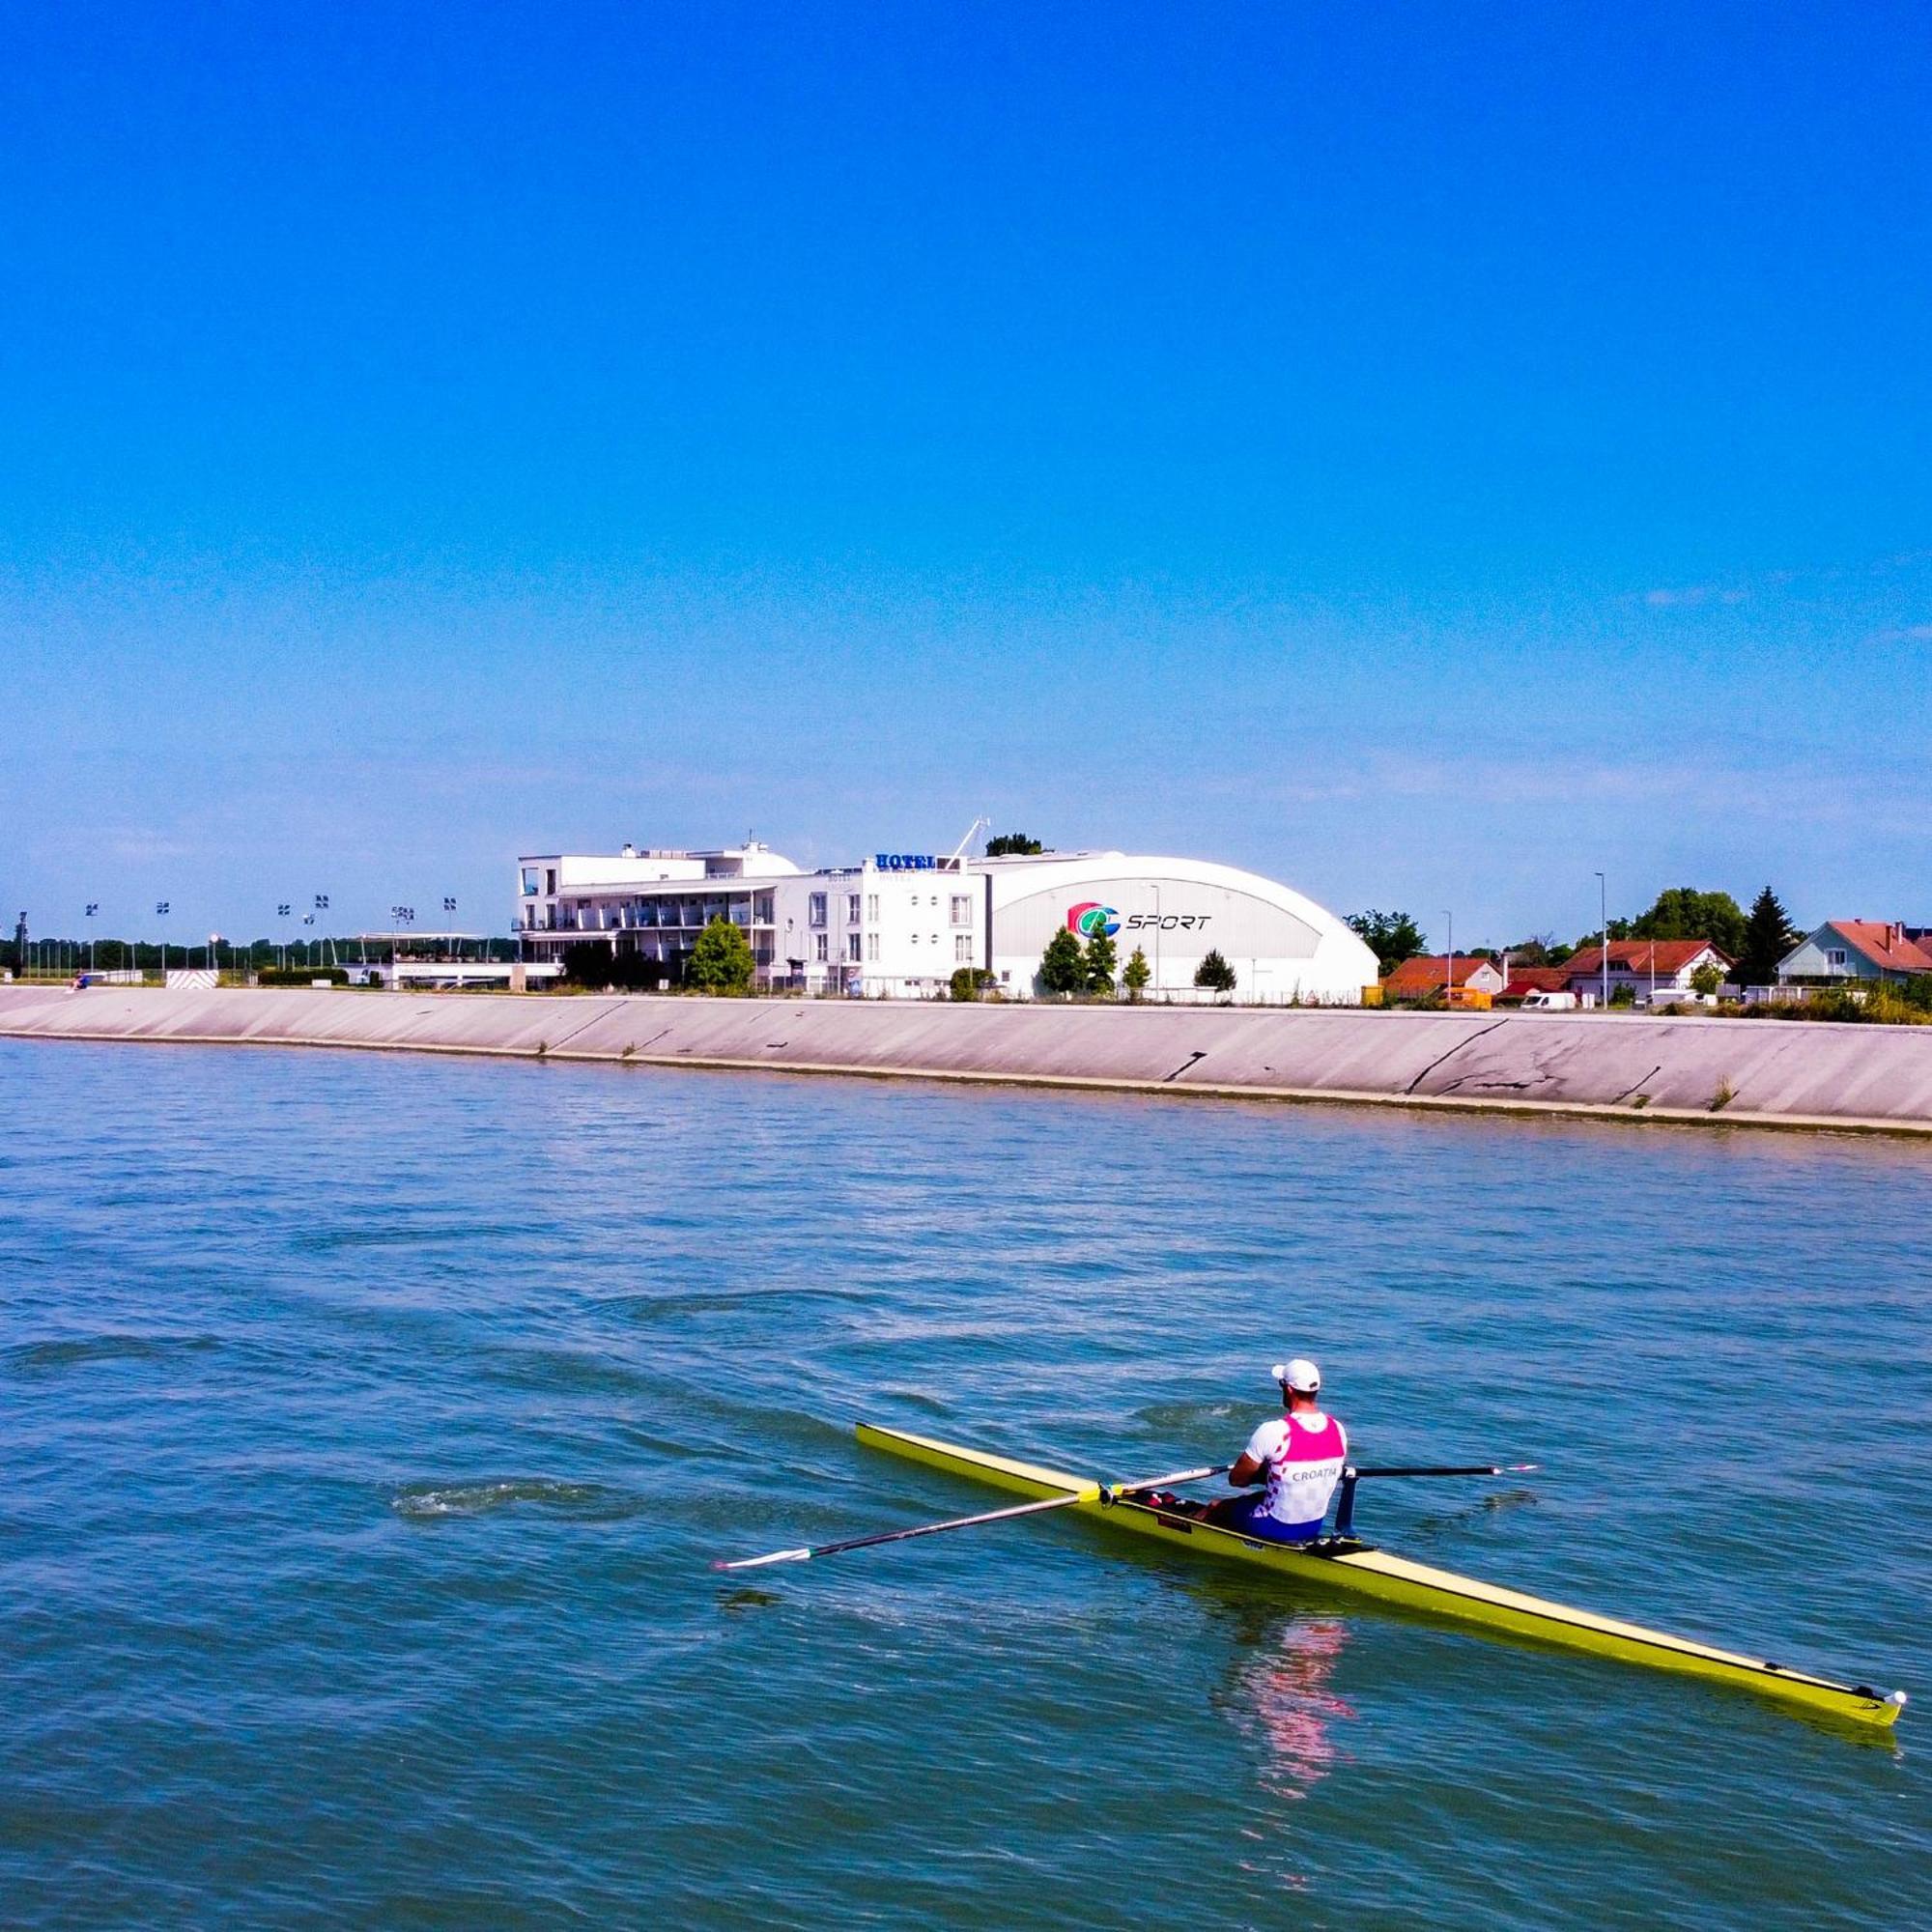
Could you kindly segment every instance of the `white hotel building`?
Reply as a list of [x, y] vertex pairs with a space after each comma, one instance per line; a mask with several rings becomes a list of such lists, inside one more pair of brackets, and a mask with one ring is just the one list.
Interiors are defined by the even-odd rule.
[[1293, 890], [1251, 873], [1205, 862], [1090, 851], [990, 859], [882, 852], [859, 865], [808, 872], [758, 842], [707, 850], [624, 850], [614, 855], [534, 855], [519, 860], [517, 932], [526, 961], [559, 961], [569, 946], [596, 939], [660, 967], [674, 983], [701, 929], [716, 917], [745, 929], [760, 985], [862, 997], [936, 997], [960, 966], [986, 970], [1007, 998], [1034, 998], [1040, 954], [1055, 930], [1070, 929], [1083, 938], [1098, 925], [1114, 936], [1121, 967], [1139, 946], [1153, 975], [1145, 997], [1195, 999], [1194, 972], [1209, 950], [1218, 951], [1236, 973], [1236, 1000], [1355, 1004], [1378, 977], [1375, 955], [1342, 921]]

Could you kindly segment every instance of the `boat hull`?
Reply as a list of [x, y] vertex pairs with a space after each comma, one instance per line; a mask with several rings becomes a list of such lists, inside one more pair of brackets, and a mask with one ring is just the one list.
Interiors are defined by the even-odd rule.
[[1880, 1727], [1895, 1723], [1905, 1696], [1838, 1682], [1413, 1562], [1351, 1540], [1330, 1539], [1307, 1548], [1267, 1543], [1133, 1500], [1110, 1501], [1095, 1480], [900, 1431], [862, 1423], [856, 1433], [867, 1446], [1031, 1498], [1072, 1495], [1071, 1511], [1213, 1558], [1260, 1567], [1318, 1589], [1335, 1590], [1546, 1644], [1729, 1684], [1831, 1717]]

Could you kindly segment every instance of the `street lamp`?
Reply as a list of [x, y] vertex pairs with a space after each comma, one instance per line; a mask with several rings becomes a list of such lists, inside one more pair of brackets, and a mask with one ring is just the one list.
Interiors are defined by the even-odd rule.
[[1446, 924], [1447, 957], [1445, 971], [1445, 1005], [1453, 1006], [1453, 971], [1455, 955], [1453, 942], [1453, 914], [1446, 909], [1443, 913]]
[[399, 904], [392, 905], [391, 912], [397, 929], [392, 941], [392, 990], [401, 991], [400, 970], [402, 928], [412, 924], [416, 916], [412, 907]]
[[1609, 942], [1607, 928], [1605, 873], [1600, 869], [1594, 873], [1600, 883], [1600, 914], [1602, 957], [1601, 1005], [1606, 1012], [1609, 1005], [1608, 971], [1608, 950]]
[[95, 929], [92, 924], [99, 910], [99, 902], [88, 902], [85, 907], [85, 918], [90, 923], [88, 927], [89, 971], [93, 972], [97, 962], [95, 935]]
[[[163, 924], [160, 945], [161, 959], [160, 966], [162, 983], [165, 987], [168, 947]], [[156, 902], [156, 911], [157, 919], [165, 921], [171, 911], [171, 902], [166, 900]]]
[[[329, 909], [329, 895], [326, 894], [316, 894], [313, 901], [314, 909], [318, 914]], [[332, 937], [327, 937], [327, 942], [328, 965], [333, 968], [336, 963], [332, 943]]]

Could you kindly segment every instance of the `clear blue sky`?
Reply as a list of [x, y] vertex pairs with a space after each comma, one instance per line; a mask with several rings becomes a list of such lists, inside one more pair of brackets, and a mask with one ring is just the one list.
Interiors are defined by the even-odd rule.
[[1272, 872], [1340, 909], [1401, 906], [1472, 943], [1591, 924], [1600, 866], [1626, 912], [1670, 884], [1780, 891], [1796, 915], [1932, 918], [1932, 151], [1924, 95], [1932, 19], [1920, 5], [1566, 7], [571, 6], [13, 9], [0, 70], [0, 895], [42, 931], [76, 929], [87, 898], [120, 930], [170, 898], [176, 933], [269, 931], [273, 901], [329, 891], [342, 926], [457, 894], [466, 924], [504, 924], [517, 851], [764, 838], [806, 862], [952, 845], [977, 811], [1050, 839], [1213, 857]]

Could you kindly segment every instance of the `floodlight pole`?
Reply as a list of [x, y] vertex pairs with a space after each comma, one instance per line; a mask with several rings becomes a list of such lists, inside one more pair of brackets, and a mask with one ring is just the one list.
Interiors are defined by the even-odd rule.
[[1605, 873], [1600, 870], [1595, 873], [1600, 883], [1600, 911], [1602, 960], [1602, 1006], [1606, 1012], [1609, 1005], [1608, 971], [1608, 945]]

